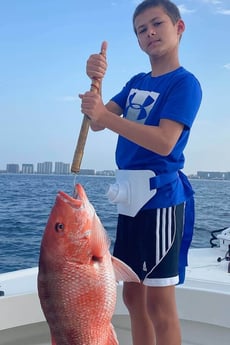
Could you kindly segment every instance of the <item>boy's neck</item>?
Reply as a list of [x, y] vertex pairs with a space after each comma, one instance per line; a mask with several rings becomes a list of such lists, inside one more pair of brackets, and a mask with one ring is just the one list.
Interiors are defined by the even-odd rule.
[[173, 59], [175, 60], [164, 58], [163, 56], [156, 59], [157, 58], [150, 58], [151, 68], [152, 66], [152, 71], [151, 75], [154, 77], [155, 77], [166, 74], [175, 70], [179, 68], [180, 66], [180, 64], [178, 58]]

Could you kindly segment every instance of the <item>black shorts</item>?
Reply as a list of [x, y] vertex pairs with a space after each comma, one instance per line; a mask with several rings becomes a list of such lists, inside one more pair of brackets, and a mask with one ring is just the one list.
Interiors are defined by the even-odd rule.
[[135, 217], [131, 217], [123, 215], [118, 216], [117, 234], [113, 254], [132, 268], [143, 282], [146, 286], [168, 286], [178, 284], [178, 272], [180, 249], [184, 223], [184, 202], [182, 204], [168, 208], [145, 210], [141, 210]]

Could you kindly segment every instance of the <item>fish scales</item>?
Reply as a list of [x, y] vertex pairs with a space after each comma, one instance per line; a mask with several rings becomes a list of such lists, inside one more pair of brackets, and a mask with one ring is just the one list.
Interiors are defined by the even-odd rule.
[[[110, 324], [111, 316], [111, 312], [114, 308], [114, 301], [116, 297], [116, 287], [109, 277], [97, 277], [96, 285], [92, 280], [92, 276], [86, 274], [84, 266], [77, 271], [79, 282], [74, 279], [75, 270], [72, 266], [73, 271], [69, 270], [64, 274], [67, 278], [63, 280], [62, 277], [44, 282], [46, 286], [49, 285], [49, 294], [45, 303], [50, 302], [44, 307], [47, 311], [47, 317], [51, 329], [51, 333], [59, 342], [56, 344], [96, 344], [109, 344], [110, 327], [104, 329], [105, 325]], [[103, 285], [105, 280], [108, 281], [109, 289], [105, 290]]]

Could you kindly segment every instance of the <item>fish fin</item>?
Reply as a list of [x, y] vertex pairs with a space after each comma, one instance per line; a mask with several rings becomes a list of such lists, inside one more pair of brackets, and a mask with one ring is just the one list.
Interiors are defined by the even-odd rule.
[[109, 335], [108, 344], [106, 345], [119, 345], [119, 344], [115, 330], [112, 324], [110, 324], [110, 331]]
[[94, 215], [92, 222], [92, 226], [91, 245], [93, 257], [94, 256], [98, 258], [102, 258], [108, 250], [110, 245], [110, 241], [109, 240], [106, 232], [99, 218], [95, 212]]
[[137, 282], [140, 282], [140, 280], [136, 273], [126, 264], [124, 262], [113, 256], [111, 257], [114, 270], [116, 279], [116, 281]]

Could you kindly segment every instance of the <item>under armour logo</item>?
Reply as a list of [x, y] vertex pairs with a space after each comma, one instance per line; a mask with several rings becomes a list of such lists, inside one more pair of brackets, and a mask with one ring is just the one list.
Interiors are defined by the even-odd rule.
[[127, 100], [126, 113], [126, 118], [131, 120], [140, 122], [144, 123], [148, 117], [148, 116], [154, 105], [159, 95], [159, 93], [135, 89], [131, 89], [129, 96]]

